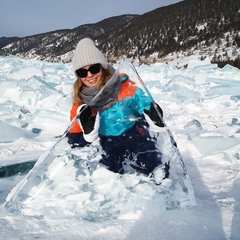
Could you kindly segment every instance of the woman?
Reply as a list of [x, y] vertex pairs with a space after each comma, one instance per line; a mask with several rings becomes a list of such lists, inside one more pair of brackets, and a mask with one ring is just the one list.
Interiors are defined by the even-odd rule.
[[[77, 79], [74, 84], [74, 89], [73, 102], [70, 117], [71, 121], [79, 112], [79, 118], [74, 124], [68, 135], [68, 142], [73, 147], [82, 147], [100, 138], [100, 143], [104, 153], [100, 162], [106, 166], [112, 171], [123, 174], [129, 164], [134, 169], [154, 178], [157, 184], [161, 183], [163, 179], [168, 177], [169, 173], [169, 165], [161, 163], [161, 154], [157, 149], [155, 145], [155, 140], [150, 135], [148, 131], [149, 125], [147, 121], [153, 121], [155, 125], [162, 127], [164, 126], [151, 100], [130, 80], [126, 74], [116, 74], [115, 70], [108, 64], [102, 52], [95, 46], [93, 41], [88, 38], [83, 38], [77, 45], [72, 61], [73, 68]], [[162, 113], [161, 109], [158, 105], [158, 110]]]

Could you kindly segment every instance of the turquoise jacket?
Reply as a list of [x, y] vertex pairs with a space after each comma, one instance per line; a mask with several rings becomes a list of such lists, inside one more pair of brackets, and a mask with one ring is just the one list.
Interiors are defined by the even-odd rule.
[[127, 75], [120, 75], [120, 79], [122, 83], [118, 96], [116, 103], [110, 108], [100, 113], [100, 125], [99, 134], [103, 136], [119, 136], [127, 130], [131, 128], [135, 123], [138, 120], [139, 116], [143, 114], [144, 109], [149, 110], [150, 108], [151, 101], [147, 94], [145, 94], [143, 90], [137, 87], [135, 83], [129, 79]]

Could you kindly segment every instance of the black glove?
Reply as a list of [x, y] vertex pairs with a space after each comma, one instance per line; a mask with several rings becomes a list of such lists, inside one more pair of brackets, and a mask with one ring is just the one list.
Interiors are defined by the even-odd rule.
[[99, 115], [98, 111], [96, 115], [93, 115], [90, 107], [85, 104], [83, 104], [78, 108], [77, 113], [79, 115], [77, 118], [78, 122], [80, 126], [83, 131], [83, 134], [84, 138], [87, 142], [91, 142], [95, 141], [98, 137], [98, 130], [100, 125], [99, 120]]
[[[164, 127], [165, 125], [163, 119], [163, 112], [161, 108], [158, 104], [151, 102], [150, 110], [144, 110], [144, 112], [151, 120], [156, 126], [160, 127]], [[147, 117], [146, 120], [148, 120]]]
[[79, 147], [83, 147], [89, 144], [84, 138], [83, 136], [83, 132], [78, 133], [80, 132], [76, 133], [69, 133], [67, 134], [68, 140], [69, 145], [70, 143], [71, 148]]

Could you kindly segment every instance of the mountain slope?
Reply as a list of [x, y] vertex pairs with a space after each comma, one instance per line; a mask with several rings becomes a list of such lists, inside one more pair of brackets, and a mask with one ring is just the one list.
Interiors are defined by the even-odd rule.
[[18, 37], [1, 37], [0, 40], [0, 49], [8, 45], [9, 44], [10, 44], [15, 41], [21, 39]]
[[114, 62], [123, 58], [129, 58], [134, 59], [138, 57], [140, 61], [149, 63], [159, 61], [170, 61], [175, 58], [197, 54], [202, 60], [208, 55], [213, 62], [232, 60], [237, 59], [240, 54], [240, 1], [230, 0], [186, 0], [181, 2], [164, 7], [158, 8], [142, 15], [125, 15], [109, 18], [94, 24], [88, 24], [79, 26], [71, 30], [61, 30], [39, 35], [36, 35], [21, 39], [1, 49], [0, 54], [3, 55], [14, 54], [22, 57], [42, 59], [52, 61], [60, 61], [70, 62], [75, 47], [78, 41], [84, 37], [89, 37], [95, 40], [99, 47], [106, 55], [109, 61]]
[[17, 55], [22, 57], [42, 59], [52, 61], [57, 61], [61, 60], [65, 61], [69, 61], [71, 57], [71, 53], [75, 48], [76, 45], [79, 40], [85, 37], [89, 37], [95, 39], [109, 34], [116, 29], [126, 24], [138, 15], [122, 15], [120, 16], [112, 17], [101, 21], [97, 23], [93, 24], [87, 24], [79, 26], [73, 29], [61, 30], [40, 34], [27, 37], [21, 39], [5, 47], [0, 50], [0, 55], [6, 55], [10, 54]]
[[[221, 47], [230, 47], [234, 50], [239, 49], [240, 45], [240, 1], [230, 0], [186, 0], [176, 4], [161, 8], [155, 10], [145, 14], [140, 17], [133, 20], [130, 25], [119, 34], [109, 38], [102, 45], [103, 51], [108, 53], [108, 58], [114, 61], [121, 56], [133, 58], [137, 57], [158, 59], [163, 57], [170, 53], [174, 52], [187, 51], [191, 55], [194, 50], [201, 50], [201, 54], [206, 55], [214, 55], [215, 58], [218, 58], [218, 52], [222, 51]], [[225, 45], [221, 46], [223, 42]]]

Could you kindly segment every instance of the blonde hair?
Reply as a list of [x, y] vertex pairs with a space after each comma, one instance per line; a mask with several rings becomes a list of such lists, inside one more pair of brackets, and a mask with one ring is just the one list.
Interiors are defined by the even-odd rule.
[[[73, 89], [73, 104], [77, 105], [81, 105], [82, 104], [82, 100], [79, 95], [79, 91], [80, 93], [83, 85], [83, 83], [80, 77], [77, 77], [76, 81], [74, 82]], [[111, 77], [112, 75], [111, 71], [107, 69], [107, 70], [102, 67], [101, 66], [102, 70], [102, 75], [100, 80], [97, 86], [97, 89], [100, 90], [107, 82]]]

